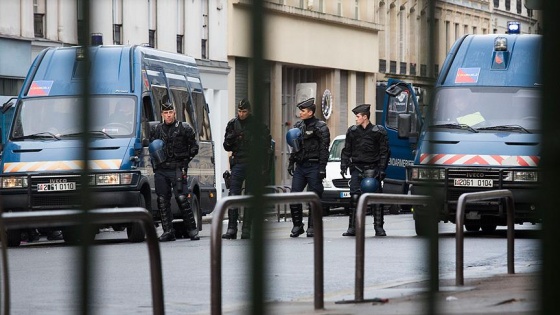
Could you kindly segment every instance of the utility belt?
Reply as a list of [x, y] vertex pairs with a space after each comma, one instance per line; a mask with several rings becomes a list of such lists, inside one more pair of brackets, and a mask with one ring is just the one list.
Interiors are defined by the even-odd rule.
[[299, 161], [295, 162], [298, 164], [313, 163], [319, 163], [319, 159], [317, 158], [308, 158], [310, 159], [306, 159]]
[[158, 168], [167, 169], [173, 169], [182, 168], [188, 165], [186, 161], [173, 161], [171, 162], [164, 162], [157, 165]]
[[243, 157], [239, 158], [240, 157], [231, 156], [229, 158], [230, 168], [237, 164], [240, 164], [249, 163], [249, 158], [247, 157]]
[[367, 170], [374, 170], [379, 169], [379, 165], [377, 164], [366, 164], [358, 163], [354, 163], [350, 165], [350, 170], [352, 171], [355, 169], [359, 171], [360, 173], [364, 173]]

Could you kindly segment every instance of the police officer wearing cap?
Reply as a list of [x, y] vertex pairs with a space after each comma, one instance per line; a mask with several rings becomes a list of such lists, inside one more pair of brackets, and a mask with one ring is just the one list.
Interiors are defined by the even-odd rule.
[[[292, 176], [291, 192], [302, 192], [307, 185], [309, 191], [315, 192], [321, 198], [324, 189], [322, 181], [326, 176], [326, 168], [329, 152], [330, 136], [330, 132], [326, 123], [318, 119], [314, 116], [316, 108], [313, 97], [297, 104], [301, 120], [294, 123], [294, 128], [300, 129], [302, 138], [298, 150], [292, 150], [289, 159], [288, 173]], [[293, 226], [289, 237], [297, 237], [304, 233], [302, 203], [297, 204], [290, 204], [290, 208]], [[307, 237], [313, 237], [313, 216], [309, 212], [308, 222]]]
[[[385, 128], [379, 125], [373, 125], [370, 121], [370, 104], [363, 104], [355, 107], [352, 111], [356, 117], [356, 125], [349, 127], [346, 134], [345, 145], [341, 154], [341, 176], [345, 174], [349, 167], [351, 176], [350, 185], [350, 192], [351, 198], [349, 220], [349, 225], [347, 230], [342, 236], [355, 236], [355, 218], [357, 202], [361, 194], [361, 184], [364, 174], [370, 173], [381, 182], [385, 177], [385, 173], [390, 155], [390, 151], [388, 143], [388, 137]], [[386, 232], [383, 228], [383, 207], [376, 204], [373, 211], [375, 236], [386, 236]], [[382, 192], [380, 187], [377, 192]]]
[[174, 105], [167, 95], [164, 95], [161, 101], [161, 113], [163, 121], [152, 128], [150, 135], [150, 143], [158, 139], [163, 141], [163, 153], [160, 158], [153, 158], [160, 155], [152, 155], [152, 162], [154, 169], [154, 178], [158, 209], [161, 215], [162, 225], [164, 232], [159, 238], [160, 242], [175, 241], [176, 237], [173, 225], [173, 215], [171, 211], [171, 201], [172, 191], [180, 209], [188, 236], [192, 240], [199, 240], [197, 226], [188, 196], [187, 171], [189, 161], [198, 154], [199, 147], [195, 137], [195, 132], [187, 123], [177, 121]]
[[[252, 170], [250, 163], [250, 151], [257, 147], [258, 152], [266, 153], [267, 155], [272, 154], [271, 143], [271, 137], [269, 129], [266, 125], [260, 122], [252, 115], [250, 102], [246, 99], [242, 99], [237, 105], [237, 116], [229, 121], [226, 126], [223, 146], [225, 150], [231, 152], [230, 161], [231, 176], [230, 179], [229, 195], [241, 195], [243, 184], [245, 182], [246, 194], [251, 192], [251, 187], [256, 183], [250, 183], [246, 182], [248, 171]], [[225, 239], [237, 239], [239, 210], [237, 208], [228, 209], [228, 225], [226, 233], [221, 236]], [[250, 239], [252, 219], [250, 209], [246, 208], [244, 212], [241, 239]], [[257, 184], [265, 185], [268, 178], [269, 167], [267, 158], [261, 171], [263, 182]]]

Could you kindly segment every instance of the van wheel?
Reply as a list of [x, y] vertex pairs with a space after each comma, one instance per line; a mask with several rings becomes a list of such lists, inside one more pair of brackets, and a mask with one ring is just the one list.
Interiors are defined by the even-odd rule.
[[74, 226], [70, 227], [65, 227], [62, 231], [63, 240], [68, 244], [73, 245], [78, 245], [83, 242], [93, 243], [93, 242], [98, 231], [98, 229], [96, 226], [92, 227], [90, 232], [86, 234], [86, 239], [82, 239], [82, 232], [83, 226]]
[[[144, 241], [145, 237], [145, 232], [144, 228], [142, 224], [138, 222], [134, 222], [127, 226], [127, 236], [129, 241], [132, 242], [140, 242]], [[140, 194], [138, 200], [137, 206], [142, 208], [146, 208], [146, 203], [145, 198], [143, 194]]]
[[22, 239], [21, 235], [22, 231], [19, 229], [15, 229], [17, 230], [7, 230], [6, 234], [5, 235], [7, 239], [7, 246], [10, 247], [16, 247], [20, 246], [21, 240]]
[[422, 219], [421, 219], [417, 217], [417, 218], [414, 219], [415, 225], [415, 231], [417, 235], [418, 236], [425, 237], [429, 235], [429, 229], [428, 220]]
[[476, 232], [480, 230], [480, 224], [478, 221], [472, 222], [473, 221], [469, 222], [465, 222], [465, 227], [466, 231], [472, 232]]

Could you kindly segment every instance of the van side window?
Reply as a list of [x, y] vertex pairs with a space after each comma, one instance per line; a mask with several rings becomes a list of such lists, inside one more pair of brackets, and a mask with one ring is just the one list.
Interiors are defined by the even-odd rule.
[[411, 114], [413, 117], [412, 121], [413, 121], [411, 128], [413, 132], [416, 131], [417, 127], [416, 115], [414, 107], [414, 103], [410, 93], [408, 90], [403, 90], [400, 94], [395, 97], [389, 97], [388, 111], [387, 114], [387, 127], [393, 129], [397, 129], [398, 119], [399, 114]]
[[210, 122], [208, 109], [205, 100], [203, 93], [197, 91], [193, 91], [192, 94], [194, 105], [196, 112], [196, 116], [198, 119], [196, 128], [198, 129], [200, 140], [205, 140], [210, 141], [212, 138], [210, 126]]

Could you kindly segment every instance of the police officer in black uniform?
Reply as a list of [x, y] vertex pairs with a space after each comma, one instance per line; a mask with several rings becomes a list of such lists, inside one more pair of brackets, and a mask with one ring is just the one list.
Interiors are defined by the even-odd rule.
[[[357, 202], [361, 194], [361, 183], [365, 171], [370, 170], [374, 170], [374, 176], [381, 182], [385, 177], [385, 171], [389, 160], [390, 152], [387, 133], [383, 126], [377, 125], [373, 125], [370, 121], [370, 104], [363, 104], [355, 107], [352, 111], [356, 116], [356, 125], [349, 127], [346, 134], [345, 144], [341, 154], [341, 174], [344, 175], [349, 167], [351, 172], [350, 189], [351, 199], [348, 230], [342, 236], [355, 236], [355, 218]], [[386, 232], [383, 228], [384, 221], [383, 220], [384, 215], [382, 206], [376, 205], [373, 211], [375, 236], [386, 236]], [[377, 192], [382, 192], [380, 188]]]
[[[257, 147], [258, 152], [264, 152], [267, 157], [272, 153], [271, 148], [271, 137], [269, 129], [266, 125], [260, 122], [252, 115], [250, 102], [246, 99], [242, 99], [237, 106], [237, 116], [229, 121], [226, 126], [223, 146], [225, 150], [231, 152], [230, 161], [231, 176], [229, 179], [229, 195], [241, 195], [243, 183], [246, 182], [246, 194], [251, 192], [251, 186], [255, 184], [247, 182], [248, 171], [255, 171], [251, 168], [250, 161], [250, 151]], [[226, 233], [221, 236], [225, 239], [237, 239], [237, 223], [239, 212], [237, 208], [228, 209], [228, 225]], [[251, 232], [252, 217], [249, 209], [245, 208], [241, 236], [242, 239], [249, 239]], [[264, 186], [268, 178], [268, 174], [270, 167], [268, 164], [269, 159], [267, 158], [261, 171], [262, 183], [257, 183]], [[257, 131], [256, 135], [253, 130]]]
[[[314, 116], [316, 108], [313, 97], [297, 104], [301, 120], [295, 123], [294, 127], [301, 130], [302, 138], [301, 149], [290, 154], [289, 160], [288, 173], [293, 176], [291, 190], [293, 192], [302, 192], [307, 185], [309, 190], [316, 193], [320, 199], [324, 190], [322, 181], [326, 176], [326, 168], [329, 152], [330, 136], [330, 132], [326, 123], [318, 119]], [[297, 204], [290, 204], [291, 215], [293, 224], [290, 237], [297, 237], [304, 233], [304, 229], [302, 207], [302, 203]], [[313, 218], [310, 211], [307, 233], [307, 237], [313, 237]]]
[[154, 159], [152, 159], [155, 174], [154, 177], [158, 208], [161, 214], [162, 224], [164, 232], [159, 238], [160, 242], [173, 241], [177, 240], [173, 226], [173, 216], [170, 205], [171, 197], [173, 192], [178, 205], [181, 212], [186, 229], [191, 240], [199, 240], [198, 231], [191, 205], [188, 199], [187, 171], [190, 160], [198, 154], [199, 147], [195, 137], [195, 131], [186, 123], [177, 121], [176, 117], [175, 108], [168, 96], [166, 95], [162, 98], [161, 111], [163, 122], [155, 126], [151, 131], [150, 138], [150, 142], [160, 138], [163, 142], [164, 161], [154, 163]]

